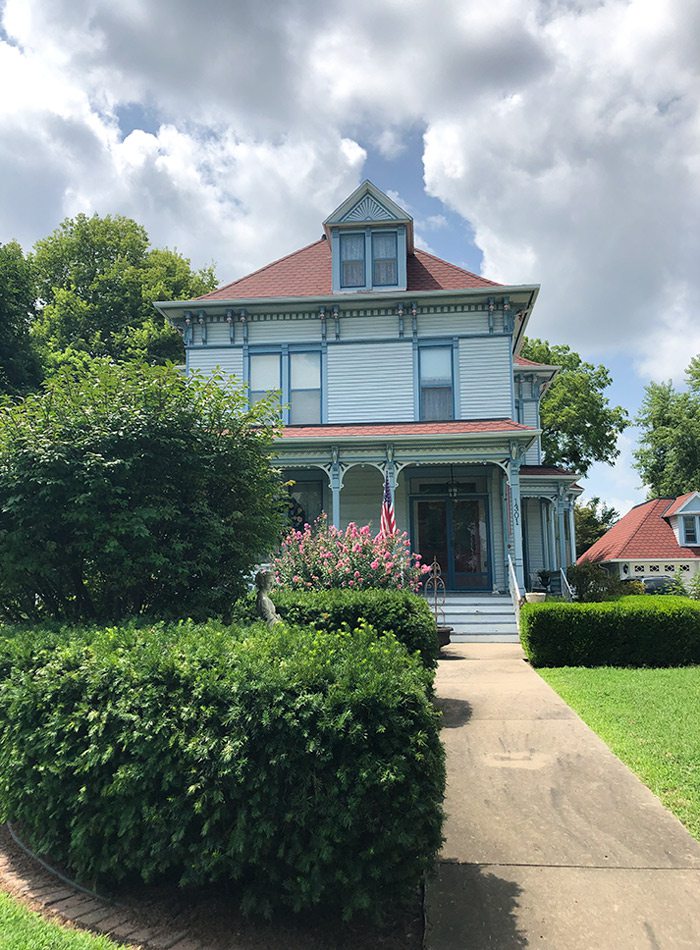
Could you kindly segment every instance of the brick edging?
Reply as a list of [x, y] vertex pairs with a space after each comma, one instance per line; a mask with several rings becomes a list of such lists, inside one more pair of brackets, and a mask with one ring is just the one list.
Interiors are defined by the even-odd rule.
[[32, 858], [13, 840], [6, 824], [0, 827], [0, 887], [29, 907], [47, 917], [112, 939], [118, 943], [143, 950], [201, 950], [201, 943], [193, 941], [185, 931], [159, 926], [152, 926], [130, 907], [115, 904], [104, 898], [93, 895], [66, 881]]

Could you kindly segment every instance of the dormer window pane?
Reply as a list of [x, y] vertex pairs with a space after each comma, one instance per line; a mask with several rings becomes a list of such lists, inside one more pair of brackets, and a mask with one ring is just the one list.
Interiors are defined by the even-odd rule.
[[697, 529], [695, 516], [686, 516], [683, 518], [684, 532], [684, 543], [687, 545], [696, 545], [698, 541]]
[[341, 287], [364, 287], [366, 283], [365, 270], [365, 234], [340, 234], [340, 279]]
[[397, 251], [397, 237], [395, 232], [384, 233], [378, 232], [372, 235], [373, 275], [373, 286], [395, 286], [398, 282]]

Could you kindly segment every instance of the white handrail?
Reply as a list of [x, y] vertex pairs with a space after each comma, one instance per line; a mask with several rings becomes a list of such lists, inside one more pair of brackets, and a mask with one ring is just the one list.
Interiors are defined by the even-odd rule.
[[508, 555], [508, 567], [509, 589], [515, 614], [516, 624], [519, 631], [519, 616], [520, 610], [521, 592], [511, 555]]
[[564, 569], [560, 568], [561, 584], [562, 594], [565, 599], [570, 602], [573, 601], [574, 597], [573, 591], [569, 583], [565, 573]]

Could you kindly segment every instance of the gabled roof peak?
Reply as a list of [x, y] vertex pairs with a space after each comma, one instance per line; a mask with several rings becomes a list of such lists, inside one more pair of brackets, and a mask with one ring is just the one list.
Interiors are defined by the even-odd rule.
[[372, 224], [376, 225], [399, 224], [405, 225], [407, 234], [407, 249], [410, 254], [413, 250], [413, 220], [410, 215], [372, 182], [366, 178], [323, 222], [324, 232], [330, 237], [330, 230], [335, 227], [346, 228]]

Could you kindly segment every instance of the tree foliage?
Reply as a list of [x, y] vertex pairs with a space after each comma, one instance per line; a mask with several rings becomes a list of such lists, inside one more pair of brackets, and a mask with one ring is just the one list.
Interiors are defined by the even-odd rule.
[[31, 262], [26, 259], [20, 245], [13, 241], [0, 246], [0, 393], [19, 396], [37, 387], [41, 378], [41, 366], [33, 347], [29, 332], [36, 296], [34, 278]]
[[575, 503], [574, 513], [576, 538], [576, 549], [577, 557], [586, 551], [614, 525], [619, 518], [619, 513], [612, 507], [601, 501], [599, 497], [593, 496], [587, 503]]
[[651, 496], [675, 496], [694, 490], [700, 490], [700, 359], [695, 357], [687, 369], [688, 391], [677, 391], [670, 381], [663, 383], [650, 383], [646, 388], [640, 412], [636, 421], [640, 429], [639, 447], [635, 453], [635, 464]]
[[146, 230], [130, 218], [119, 216], [80, 215], [72, 219], [66, 219], [52, 234], [36, 243], [32, 260], [38, 296], [42, 305], [34, 327], [34, 334], [51, 368], [71, 361], [75, 352], [85, 352], [92, 356], [107, 356], [117, 360], [134, 359], [158, 364], [182, 359], [182, 344], [179, 334], [152, 308], [153, 301], [160, 299], [189, 299], [215, 288], [216, 278], [211, 268], [193, 271], [188, 260], [174, 250], [150, 248]]
[[231, 601], [244, 590], [247, 572], [277, 544], [281, 522], [282, 487], [268, 459], [277, 418], [273, 401], [264, 400], [248, 410], [245, 392], [221, 377], [184, 379], [174, 368], [132, 363], [117, 366], [102, 358], [76, 368], [65, 367], [47, 382], [45, 392], [0, 410], [0, 611], [8, 618], [108, 619], [141, 614], [203, 617], [226, 613]]
[[611, 463], [618, 455], [617, 438], [629, 423], [626, 409], [611, 405], [605, 391], [612, 384], [611, 374], [605, 366], [586, 362], [566, 345], [555, 345], [539, 339], [526, 339], [522, 351], [522, 357], [544, 364], [560, 366], [561, 369], [542, 398], [541, 405], [542, 446], [545, 464], [567, 466], [584, 476], [595, 461]]

